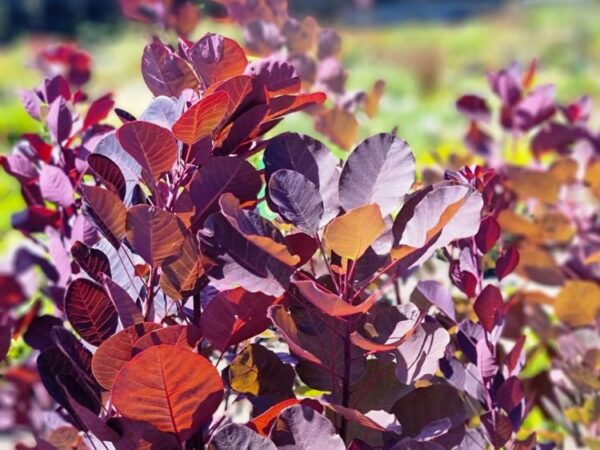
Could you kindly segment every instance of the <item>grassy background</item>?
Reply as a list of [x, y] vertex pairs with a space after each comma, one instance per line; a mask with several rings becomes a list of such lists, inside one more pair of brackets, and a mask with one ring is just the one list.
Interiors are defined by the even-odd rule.
[[[406, 139], [422, 162], [427, 162], [434, 151], [460, 148], [465, 124], [454, 108], [454, 101], [462, 93], [470, 92], [488, 94], [485, 71], [495, 70], [517, 59], [525, 65], [535, 57], [539, 59], [540, 71], [537, 83], [553, 82], [557, 85], [559, 98], [566, 101], [587, 92], [594, 99], [600, 98], [600, 28], [597, 24], [600, 8], [599, 2], [588, 2], [575, 5], [541, 5], [524, 8], [511, 7], [487, 17], [478, 17], [456, 24], [430, 23], [406, 23], [388, 27], [366, 28], [345, 28], [343, 24], [332, 24], [343, 33], [344, 50], [343, 57], [350, 74], [348, 84], [351, 89], [367, 88], [380, 77], [387, 82], [386, 93], [376, 119], [361, 119], [361, 137], [398, 126], [398, 134]], [[139, 72], [140, 56], [147, 37], [146, 29], [132, 25], [118, 33], [106, 33], [99, 27], [82, 26], [79, 43], [94, 56], [94, 70], [89, 92], [93, 97], [112, 90], [116, 95], [117, 106], [138, 115], [151, 98]], [[39, 75], [29, 65], [41, 38], [24, 38], [0, 50], [0, 153], [9, 152], [12, 144], [22, 133], [37, 130], [38, 125], [27, 116], [18, 100], [18, 88], [30, 88], [39, 82]], [[16, 182], [0, 172], [0, 253], [14, 242], [9, 229], [10, 214], [23, 206]], [[289, 118], [275, 130], [295, 130], [315, 135], [310, 117], [297, 113]], [[204, 21], [197, 31], [198, 36], [210, 29], [240, 39], [240, 29]]]

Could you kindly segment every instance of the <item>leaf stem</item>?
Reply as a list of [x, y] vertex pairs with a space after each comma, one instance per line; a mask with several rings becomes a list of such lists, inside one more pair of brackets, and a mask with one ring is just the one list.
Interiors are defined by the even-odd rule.
[[145, 305], [144, 318], [145, 321], [148, 321], [153, 310], [154, 286], [158, 269], [153, 267], [150, 274], [147, 289], [147, 297]]

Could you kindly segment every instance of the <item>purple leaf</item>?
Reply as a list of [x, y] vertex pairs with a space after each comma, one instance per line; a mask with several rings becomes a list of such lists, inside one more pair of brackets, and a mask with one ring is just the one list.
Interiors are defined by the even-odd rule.
[[439, 361], [444, 355], [446, 348], [450, 341], [450, 337], [447, 331], [436, 323], [426, 322], [419, 326], [416, 330], [412, 337], [398, 347], [398, 364], [396, 370], [396, 375], [401, 382], [405, 384], [411, 384], [416, 381], [423, 378], [427, 379], [432, 377], [436, 373], [439, 368]]
[[392, 134], [386, 134], [382, 133], [366, 139], [355, 148], [348, 158], [343, 168], [339, 183], [339, 196], [342, 207], [347, 211], [351, 209], [369, 204], [379, 204], [383, 216], [390, 214], [397, 208], [414, 182], [415, 170], [415, 160], [410, 148], [406, 143]]
[[298, 92], [300, 88], [300, 78], [292, 65], [284, 61], [273, 58], [265, 58], [267, 59], [258, 60], [248, 65], [246, 69], [245, 74], [252, 76], [264, 85], [269, 92], [273, 94], [293, 94]]
[[420, 293], [422, 297], [445, 314], [456, 323], [454, 302], [449, 292], [437, 282], [433, 281], [419, 281], [416, 287], [415, 293], [416, 292]]
[[142, 59], [142, 74], [147, 86], [152, 92], [156, 96], [164, 95], [170, 97], [179, 97], [185, 89], [193, 89], [200, 83], [191, 68], [186, 61], [180, 57], [163, 44], [158, 42], [153, 42], [145, 47]]
[[278, 449], [289, 450], [320, 448], [330, 450], [345, 450], [345, 446], [341, 437], [337, 434], [334, 426], [326, 417], [320, 414], [314, 409], [304, 405], [298, 404], [284, 409], [278, 416], [278, 426], [272, 429], [270, 437]]
[[211, 450], [226, 450], [233, 449], [256, 450], [276, 450], [277, 448], [273, 442], [266, 437], [260, 435], [246, 426], [231, 423], [217, 430], [213, 435], [208, 445]]
[[66, 208], [74, 203], [74, 191], [71, 182], [65, 173], [60, 168], [53, 166], [45, 165], [40, 172], [40, 187], [42, 194], [46, 200], [56, 203]]
[[272, 174], [269, 181], [268, 190], [269, 196], [272, 201], [277, 207], [277, 212], [287, 221], [293, 224], [299, 229], [310, 235], [314, 235], [318, 230], [320, 221], [323, 214], [323, 203], [318, 189], [310, 180], [300, 173], [291, 170], [281, 169]]
[[449, 184], [448, 182], [440, 182], [417, 193], [407, 201], [395, 220], [393, 230], [396, 244], [402, 256], [402, 248], [408, 249], [408, 254], [420, 249], [411, 265], [418, 264], [427, 259], [434, 253], [436, 249], [444, 247], [454, 240], [473, 236], [479, 229], [483, 201], [481, 194], [468, 185]]
[[41, 110], [41, 100], [38, 95], [34, 91], [28, 90], [19, 90], [19, 95], [22, 103], [25, 109], [30, 116], [35, 120], [39, 121], [41, 116], [40, 112]]
[[270, 178], [277, 170], [286, 169], [301, 173], [305, 177], [318, 188], [323, 202], [324, 210], [321, 225], [325, 224], [338, 215], [339, 210], [338, 183], [340, 174], [335, 156], [320, 142], [310, 137], [294, 133], [283, 133], [270, 140], [263, 157], [265, 168], [266, 181], [269, 182]]
[[191, 182], [190, 195], [196, 209], [194, 220], [194, 225], [201, 225], [206, 217], [219, 209], [218, 201], [224, 193], [231, 193], [242, 202], [254, 200], [261, 188], [261, 181], [260, 176], [250, 163], [240, 157], [212, 157], [207, 162], [196, 174]]
[[548, 119], [554, 114], [556, 109], [555, 104], [555, 87], [552, 85], [545, 85], [537, 88], [528, 94], [517, 106], [514, 112], [514, 125], [522, 131], [526, 131]]
[[67, 139], [70, 135], [73, 123], [71, 113], [63, 97], [59, 97], [51, 103], [47, 113], [46, 121], [49, 131], [55, 143], [60, 144]]

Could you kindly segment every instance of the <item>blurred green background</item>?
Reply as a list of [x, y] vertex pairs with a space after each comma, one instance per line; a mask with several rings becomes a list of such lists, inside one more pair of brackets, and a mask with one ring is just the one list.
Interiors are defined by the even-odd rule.
[[[459, 149], [466, 122], [455, 112], [454, 101], [460, 94], [470, 92], [488, 94], [485, 72], [503, 67], [515, 59], [525, 65], [538, 57], [540, 70], [537, 83], [551, 82], [557, 84], [559, 99], [566, 101], [586, 93], [596, 100], [600, 94], [600, 1], [563, 2], [508, 2], [458, 21], [422, 20], [383, 21], [376, 25], [348, 25], [357, 18], [350, 16], [335, 20], [330, 18], [320, 19], [342, 32], [343, 38], [343, 60], [349, 71], [349, 87], [353, 89], [368, 88], [380, 77], [388, 83], [379, 114], [372, 120], [361, 117], [361, 136], [398, 127], [398, 134], [407, 140], [421, 160], [426, 161], [432, 152]], [[74, 40], [93, 55], [93, 77], [88, 90], [92, 97], [111, 91], [115, 93], [117, 106], [138, 115], [151, 98], [139, 72], [142, 49], [149, 36], [148, 29], [136, 24], [123, 23], [117, 15], [112, 21], [104, 16], [101, 24], [82, 22], [69, 32], [69, 36], [34, 34], [26, 30], [0, 47], [0, 152], [7, 153], [22, 133], [36, 131], [38, 126], [24, 111], [18, 98], [18, 88], [31, 88], [40, 81], [40, 75], [30, 66], [36, 50], [46, 43]], [[10, 214], [23, 206], [16, 183], [0, 171], [0, 254], [18, 238], [9, 231]], [[290, 129], [315, 135], [311, 118], [297, 113], [285, 121], [276, 131]], [[210, 29], [241, 40], [241, 29], [204, 20], [195, 33], [198, 37]], [[118, 123], [114, 114], [110, 120]]]

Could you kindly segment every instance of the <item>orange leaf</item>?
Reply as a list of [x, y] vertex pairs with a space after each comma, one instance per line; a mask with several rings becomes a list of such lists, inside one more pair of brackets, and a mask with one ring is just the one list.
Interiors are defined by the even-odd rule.
[[100, 345], [94, 354], [92, 361], [92, 371], [99, 384], [106, 389], [111, 389], [115, 379], [119, 371], [132, 356], [133, 346], [136, 341], [142, 336], [150, 332], [161, 328], [159, 324], [149, 322], [145, 322], [131, 326], [118, 332]]
[[333, 220], [326, 227], [324, 233], [325, 246], [336, 253], [340, 256], [352, 260], [357, 260], [379, 237], [385, 229], [385, 224], [381, 216], [379, 205], [372, 204], [356, 208]]

